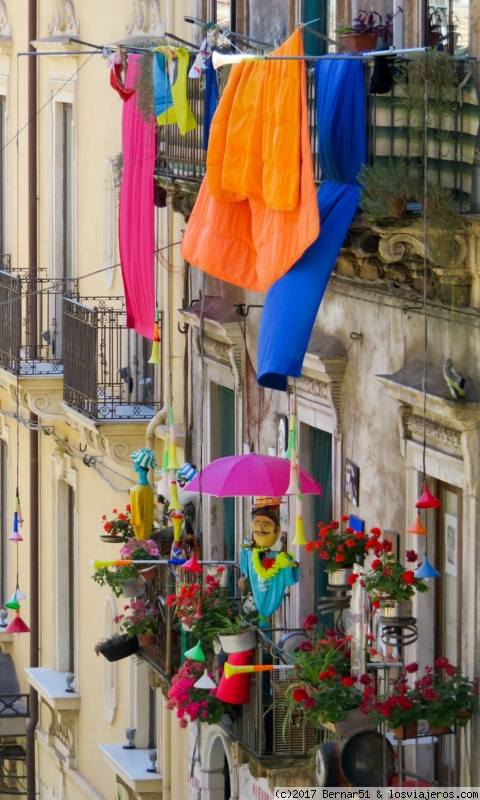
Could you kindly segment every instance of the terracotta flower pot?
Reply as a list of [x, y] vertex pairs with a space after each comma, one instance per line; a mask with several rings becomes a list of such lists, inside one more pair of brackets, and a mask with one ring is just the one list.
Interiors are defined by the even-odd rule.
[[412, 721], [396, 727], [393, 731], [395, 735], [398, 740], [403, 740], [417, 737], [418, 731], [418, 725], [417, 721]]
[[374, 50], [376, 46], [378, 37], [376, 33], [359, 33], [352, 31], [354, 32], [345, 33], [340, 35], [340, 41], [350, 52], [354, 53], [369, 52]]
[[140, 570], [140, 574], [143, 579], [147, 582], [148, 582], [155, 579], [157, 575], [157, 566], [155, 565], [156, 566], [148, 567], [145, 569]]
[[453, 733], [452, 727], [447, 724], [442, 725], [429, 725], [429, 733], [433, 735], [444, 735]]
[[138, 635], [139, 642], [141, 648], [149, 647], [155, 644], [157, 639], [156, 635], [143, 633]]

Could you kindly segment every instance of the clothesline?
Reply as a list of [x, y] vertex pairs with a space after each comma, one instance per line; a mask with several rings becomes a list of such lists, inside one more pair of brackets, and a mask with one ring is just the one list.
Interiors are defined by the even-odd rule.
[[360, 54], [329, 54], [316, 56], [312, 55], [276, 56], [265, 54], [227, 54], [217, 51], [213, 51], [212, 56], [212, 63], [214, 68], [217, 69], [222, 66], [231, 65], [246, 62], [288, 60], [305, 61], [338, 60], [368, 60], [381, 56], [394, 56], [407, 53], [425, 52], [430, 48], [424, 47], [416, 48], [391, 49], [372, 51]]

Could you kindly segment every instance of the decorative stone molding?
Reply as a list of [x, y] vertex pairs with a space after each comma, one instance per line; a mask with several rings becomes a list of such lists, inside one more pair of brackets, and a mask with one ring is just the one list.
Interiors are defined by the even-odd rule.
[[[360, 219], [356, 219], [349, 230], [335, 268], [336, 274], [362, 280], [365, 284], [388, 283], [391, 293], [403, 296], [406, 291], [421, 288], [419, 281], [423, 286], [424, 262], [424, 237], [420, 221], [403, 228], [394, 227], [384, 228], [369, 226]], [[459, 306], [470, 306], [473, 298], [478, 298], [479, 293], [476, 260], [479, 233], [473, 220], [466, 218], [467, 227], [455, 235], [456, 250], [455, 269], [448, 269], [437, 264], [428, 256], [428, 296], [451, 301], [451, 285], [456, 286], [455, 303]]]
[[[63, 397], [63, 375], [51, 375], [47, 377], [27, 377], [19, 376], [18, 380], [19, 392], [19, 404], [22, 409], [33, 413], [44, 419], [65, 419], [66, 415], [61, 405]], [[8, 392], [11, 402], [17, 404], [17, 376], [4, 370], [0, 370], [0, 385]]]
[[8, 18], [6, 4], [4, 0], [0, 0], [0, 36], [11, 36], [11, 26]]
[[[461, 433], [445, 426], [431, 421], [427, 419], [425, 425], [425, 431], [427, 442], [431, 446], [444, 449], [449, 452], [456, 451], [456, 455], [461, 456], [462, 441], [461, 440]], [[409, 409], [405, 408], [403, 413], [404, 433], [404, 438], [411, 438], [421, 443], [423, 441], [424, 429], [424, 421], [422, 417], [411, 413]]]
[[139, 36], [160, 37], [165, 34], [165, 22], [160, 13], [160, 0], [133, 0], [131, 8], [131, 15], [130, 19], [126, 25], [126, 34], [129, 36]]
[[[327, 409], [334, 417], [335, 436], [340, 439], [341, 423], [341, 401], [343, 381], [346, 367], [346, 359], [345, 350], [340, 340], [315, 330], [312, 335], [304, 361], [301, 377], [296, 381], [297, 393], [306, 400], [318, 401], [319, 405]], [[289, 378], [289, 385], [294, 384]]]
[[73, 0], [54, 0], [51, 18], [47, 26], [48, 35], [78, 35], [79, 31], [79, 22], [76, 17]]

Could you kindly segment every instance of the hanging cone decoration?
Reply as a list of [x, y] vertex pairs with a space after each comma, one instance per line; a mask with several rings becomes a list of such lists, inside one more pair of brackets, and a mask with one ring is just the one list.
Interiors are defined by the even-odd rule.
[[16, 609], [14, 618], [9, 624], [5, 630], [5, 633], [26, 633], [31, 631], [24, 621], [20, 618], [20, 610]]
[[201, 612], [201, 596], [199, 596], [197, 606], [196, 612], [194, 616], [197, 619], [202, 619], [203, 617], [202, 613]]
[[415, 577], [424, 579], [441, 577], [439, 571], [432, 565], [430, 563], [426, 554], [425, 553], [424, 561], [420, 566], [415, 572]]
[[159, 310], [156, 306], [155, 316], [154, 331], [152, 346], [152, 351], [150, 359], [149, 358], [148, 363], [157, 364], [161, 364], [160, 352], [159, 319]]
[[5, 607], [10, 609], [13, 610], [19, 610], [20, 608], [20, 604], [15, 591], [9, 601], [5, 602]]
[[182, 524], [184, 519], [184, 515], [179, 513], [172, 512], [171, 517], [173, 523], [174, 533], [174, 542], [180, 542], [180, 536]]
[[200, 573], [202, 572], [202, 568], [197, 559], [195, 551], [194, 552], [190, 559], [185, 562], [182, 566], [182, 569], [192, 572]]
[[292, 545], [301, 546], [305, 546], [307, 542], [304, 536], [303, 527], [302, 503], [301, 496], [298, 492], [296, 499], [296, 513], [295, 532], [295, 536], [292, 542]]
[[297, 430], [297, 420], [296, 407], [295, 396], [292, 399], [292, 408], [290, 416], [289, 425], [289, 429], [288, 444], [287, 449], [284, 456], [287, 459], [291, 459], [292, 453], [293, 448], [296, 448], [297, 444], [297, 438], [296, 434]]
[[169, 447], [168, 470], [176, 470], [180, 469], [180, 464], [178, 463], [176, 447], [176, 441], [174, 424], [173, 415], [173, 410], [172, 405], [170, 405], [169, 416], [169, 429], [170, 443]]
[[19, 497], [19, 492], [17, 487], [16, 494], [16, 509], [18, 517], [18, 523], [21, 527], [24, 521], [22, 514], [20, 502]]
[[201, 646], [201, 642], [199, 640], [196, 645], [185, 652], [185, 658], [196, 661], [203, 662], [207, 661], [205, 655]]
[[171, 477], [172, 477], [170, 489], [171, 489], [171, 497], [169, 505], [169, 511], [174, 511], [182, 508], [182, 506], [178, 496], [177, 482], [175, 478], [175, 471], [171, 470]]
[[203, 674], [194, 684], [194, 688], [201, 689], [210, 690], [216, 688], [216, 684], [209, 675], [206, 667]]
[[16, 599], [19, 601], [26, 599], [27, 596], [26, 595], [23, 591], [21, 591], [18, 585], [17, 585], [16, 589], [14, 594], [15, 594]]
[[[19, 542], [24, 540], [18, 532], [18, 512], [16, 509], [14, 512], [13, 528], [13, 532], [8, 538], [9, 541], [14, 541]], [[16, 502], [16, 508], [17, 506], [17, 500]]]
[[417, 517], [414, 523], [409, 527], [406, 530], [407, 533], [419, 535], [426, 535], [427, 531], [422, 524], [420, 520], [420, 514], [417, 514]]
[[165, 440], [163, 456], [162, 470], [156, 474], [161, 474], [161, 480], [157, 483], [157, 487], [158, 494], [162, 496], [166, 499], [170, 499], [170, 490], [168, 466], [169, 446], [169, 436], [167, 432]]
[[441, 504], [439, 500], [434, 496], [430, 492], [426, 483], [425, 484], [423, 493], [415, 505], [417, 509], [425, 509], [438, 508]]

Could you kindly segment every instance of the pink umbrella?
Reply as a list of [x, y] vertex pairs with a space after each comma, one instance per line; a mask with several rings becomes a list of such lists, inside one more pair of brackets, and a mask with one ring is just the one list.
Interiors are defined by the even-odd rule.
[[[290, 463], [288, 459], [251, 453], [244, 455], [227, 456], [216, 460], [205, 467], [188, 485], [188, 492], [201, 492], [219, 497], [248, 496], [258, 496], [281, 497], [285, 494], [289, 485], [290, 473]], [[299, 468], [301, 494], [322, 494], [321, 487], [305, 469]]]

